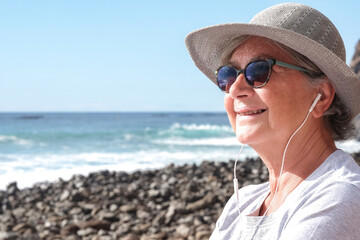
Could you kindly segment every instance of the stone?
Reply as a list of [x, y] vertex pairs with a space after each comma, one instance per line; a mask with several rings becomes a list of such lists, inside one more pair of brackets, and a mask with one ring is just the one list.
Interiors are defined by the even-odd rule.
[[212, 232], [211, 231], [203, 230], [201, 231], [197, 231], [195, 234], [195, 239], [200, 240], [207, 239], [205, 240], [209, 239]]
[[141, 234], [147, 231], [148, 229], [151, 225], [151, 223], [145, 223], [141, 224], [137, 224], [137, 225], [132, 228], [134, 229], [132, 229], [134, 233]]
[[146, 235], [142, 235], [140, 239], [141, 240], [149, 240], [147, 239], [156, 240], [163, 240], [168, 239], [168, 237], [167, 233], [163, 232], [155, 234], [153, 234], [149, 235], [151, 236]]
[[131, 233], [129, 234], [128, 234], [122, 238], [120, 239], [125, 240], [140, 240], [140, 236], [136, 234]]
[[77, 231], [77, 235], [81, 237], [84, 237], [95, 234], [97, 231], [95, 229], [91, 228], [84, 228], [86, 229], [81, 229]]
[[75, 208], [72, 208], [69, 212], [70, 215], [75, 216], [73, 215], [78, 215], [82, 213], [82, 208], [78, 207], [73, 207]]
[[153, 220], [152, 223], [155, 225], [160, 226], [164, 224], [166, 217], [166, 213], [163, 211], [161, 212], [157, 215], [156, 216]]
[[7, 195], [12, 196], [10, 195], [15, 195], [18, 191], [19, 193], [19, 190], [17, 186], [17, 182], [12, 182], [8, 184], [7, 187], [6, 191]]
[[137, 210], [135, 206], [131, 204], [126, 204], [128, 205], [124, 205], [120, 206], [120, 211], [123, 212], [132, 213], [133, 211], [133, 213], [137, 211], [135, 210]]
[[216, 200], [216, 195], [213, 193], [209, 192], [201, 199], [195, 202], [191, 203], [190, 203], [186, 206], [186, 210], [193, 211], [195, 211], [206, 208], [212, 205]]
[[106, 230], [110, 230], [111, 222], [110, 222], [106, 220], [90, 220], [88, 221], [82, 222], [78, 224], [79, 228], [83, 229], [88, 228], [92, 228], [98, 230], [102, 229]]
[[64, 201], [68, 199], [70, 195], [70, 190], [69, 192], [66, 188], [61, 195], [60, 197], [60, 201]]
[[112, 240], [114, 239], [110, 236], [106, 235], [104, 236], [100, 236], [99, 240]]
[[68, 225], [62, 228], [60, 232], [61, 234], [61, 236], [65, 237], [72, 234], [76, 234], [79, 229], [79, 227], [78, 226], [74, 224], [69, 224], [71, 225]]
[[190, 230], [190, 229], [187, 225], [183, 224], [179, 225], [176, 229], [176, 233], [177, 233], [181, 236], [185, 238], [189, 236]]
[[119, 217], [117, 217], [117, 213], [110, 212], [104, 211], [100, 211], [98, 215], [99, 215], [100, 220], [106, 220], [110, 222], [115, 222], [119, 220]]
[[151, 213], [148, 211], [142, 210], [144, 209], [141, 209], [137, 210], [136, 214], [139, 219], [150, 219], [151, 217]]
[[116, 211], [118, 208], [119, 207], [115, 204], [111, 204], [109, 208], [109, 211], [112, 212]]
[[360, 75], [360, 39], [357, 43], [356, 47], [355, 48], [355, 52], [353, 56], [352, 60], [350, 64], [350, 66], [357, 76], [359, 79]]
[[[232, 174], [234, 161], [220, 163], [207, 161], [199, 166], [194, 164], [178, 166], [172, 165], [161, 169], [128, 173], [116, 173], [107, 171], [94, 173], [84, 176], [78, 175], [67, 181], [63, 180], [51, 183], [40, 184], [21, 190], [16, 190], [15, 184], [10, 185], [8, 190], [12, 195], [0, 190], [1, 207], [0, 216], [0, 233], [7, 239], [32, 239], [99, 240], [118, 239], [137, 240], [186, 239], [191, 240], [208, 239], [226, 202], [233, 195]], [[239, 186], [267, 180], [267, 170], [259, 158], [242, 161], [238, 163]], [[354, 154], [354, 158], [360, 162], [360, 153]], [[37, 224], [31, 228], [32, 223]]]
[[75, 202], [79, 202], [84, 200], [85, 199], [84, 195], [80, 192], [77, 192], [73, 193], [71, 197], [71, 201]]
[[16, 218], [16, 219], [20, 219], [26, 212], [26, 209], [22, 207], [19, 207], [15, 209], [14, 208], [12, 212], [13, 214]]
[[16, 232], [22, 234], [28, 229], [31, 229], [31, 232], [35, 232], [36, 231], [35, 228], [27, 223], [20, 223], [16, 225], [12, 228], [13, 233], [14, 232]]
[[15, 240], [19, 239], [19, 235], [17, 233], [11, 232], [0, 232], [0, 240]]

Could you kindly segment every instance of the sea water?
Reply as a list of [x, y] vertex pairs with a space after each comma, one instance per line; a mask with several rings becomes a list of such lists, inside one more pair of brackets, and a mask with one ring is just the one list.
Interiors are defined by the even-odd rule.
[[[17, 181], [19, 188], [29, 187], [39, 181], [53, 181], [60, 178], [67, 180], [74, 174], [87, 174], [94, 171], [105, 170], [131, 172], [137, 170], [160, 168], [173, 163], [178, 165], [188, 163], [200, 164], [202, 160], [225, 161], [236, 158], [240, 147], [225, 113], [0, 113], [0, 189], [4, 189], [9, 182]], [[360, 151], [360, 143], [352, 140], [342, 143], [340, 147], [349, 152]], [[250, 147], [245, 147], [239, 159], [258, 156]]]

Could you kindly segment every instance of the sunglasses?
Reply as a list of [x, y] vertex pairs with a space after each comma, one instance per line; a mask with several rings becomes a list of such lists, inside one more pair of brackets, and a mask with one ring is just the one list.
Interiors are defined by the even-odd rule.
[[268, 83], [271, 74], [272, 66], [276, 65], [304, 72], [309, 72], [309, 70], [290, 64], [286, 63], [273, 59], [268, 59], [264, 60], [259, 60], [251, 62], [242, 70], [237, 70], [236, 68], [229, 66], [222, 66], [215, 72], [217, 76], [217, 83], [220, 89], [224, 92], [228, 93], [230, 88], [240, 74], [243, 73], [246, 81], [248, 85], [254, 88], [260, 88], [264, 86]]

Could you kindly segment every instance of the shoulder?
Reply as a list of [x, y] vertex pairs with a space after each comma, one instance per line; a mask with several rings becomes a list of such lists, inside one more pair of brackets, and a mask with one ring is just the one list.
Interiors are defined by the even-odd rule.
[[335, 187], [341, 185], [352, 186], [360, 190], [360, 167], [350, 155], [346, 153], [341, 150], [337, 150], [327, 158], [323, 164], [311, 175], [305, 181], [317, 187], [322, 187], [327, 188], [333, 186]]
[[[314, 191], [306, 197], [303, 200], [296, 208], [283, 231], [281, 239], [335, 239], [357, 239], [360, 234], [360, 230], [359, 226], [360, 220], [360, 215], [357, 210], [360, 209], [360, 192], [358, 187], [351, 183], [341, 181], [326, 185], [327, 186]], [[292, 236], [298, 236], [298, 238], [287, 238]]]
[[[297, 235], [311, 239], [356, 239], [360, 234], [360, 230], [359, 226], [360, 220], [360, 215], [357, 210], [360, 209], [360, 168], [350, 156], [342, 151], [336, 151], [323, 163], [324, 164], [307, 179], [303, 189], [296, 194], [297, 201], [293, 201], [290, 209], [292, 217], [287, 222], [286, 227], [282, 235], [284, 239], [293, 235], [295, 231]], [[305, 239], [303, 238], [294, 238], [297, 239]]]
[[303, 204], [299, 204], [302, 208], [306, 208], [322, 209], [324, 214], [326, 209], [330, 210], [332, 207], [336, 207], [333, 212], [338, 212], [341, 216], [340, 212], [352, 214], [354, 208], [356, 209], [360, 208], [360, 168], [350, 155], [340, 150], [339, 150], [330, 155], [329, 157], [318, 170], [307, 179], [304, 187], [300, 194], [303, 200]]

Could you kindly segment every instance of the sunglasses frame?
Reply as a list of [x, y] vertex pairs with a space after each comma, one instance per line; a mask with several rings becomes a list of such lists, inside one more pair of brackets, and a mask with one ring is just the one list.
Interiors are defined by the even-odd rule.
[[[217, 71], [215, 71], [216, 77], [216, 81], [219, 88], [224, 92], [228, 93], [228, 91], [225, 91], [221, 89], [219, 85], [218, 74], [219, 70], [223, 67], [227, 67], [232, 68], [236, 71], [237, 75], [236, 78], [242, 73], [244, 73], [245, 81], [246, 79], [247, 84], [253, 88], [260, 88], [265, 86], [268, 82], [269, 81], [272, 69], [273, 66], [276, 65], [291, 69], [292, 69], [304, 72], [310, 72], [309, 70], [304, 68], [287, 63], [274, 59], [267, 59], [263, 60], [259, 60], [253, 61], [247, 64], [244, 69], [239, 70], [232, 66], [225, 65], [220, 67], [219, 67]], [[245, 74], [246, 70], [250, 64], [254, 63], [255, 62], [268, 62], [270, 66], [270, 70], [266, 80], [264, 83], [258, 86], [253, 86], [249, 84], [249, 80], [247, 78]]]

